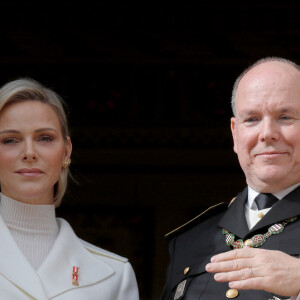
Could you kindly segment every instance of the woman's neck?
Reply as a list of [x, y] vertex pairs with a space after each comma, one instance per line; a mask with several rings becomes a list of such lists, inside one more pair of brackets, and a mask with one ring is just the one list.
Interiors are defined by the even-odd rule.
[[14, 200], [2, 194], [1, 193], [0, 213], [5, 223], [20, 249], [36, 270], [44, 260], [52, 247], [55, 240], [59, 232], [59, 228], [55, 216], [55, 209], [54, 205], [32, 205]]

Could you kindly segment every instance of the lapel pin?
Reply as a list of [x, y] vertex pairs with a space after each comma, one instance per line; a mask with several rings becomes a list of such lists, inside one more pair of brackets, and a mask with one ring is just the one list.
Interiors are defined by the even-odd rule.
[[78, 280], [79, 274], [78, 275], [79, 271], [79, 267], [73, 266], [72, 279], [72, 285], [77, 286], [79, 286]]

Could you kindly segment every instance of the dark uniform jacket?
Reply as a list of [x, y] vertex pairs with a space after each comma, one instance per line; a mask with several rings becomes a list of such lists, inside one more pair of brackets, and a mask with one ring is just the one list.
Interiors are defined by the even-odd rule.
[[[240, 239], [244, 241], [252, 237], [256, 234], [263, 234], [267, 233], [269, 227], [276, 223], [280, 222], [291, 217], [300, 215], [300, 186], [275, 204], [269, 212], [249, 231], [245, 216], [245, 204], [247, 200], [248, 191], [247, 188], [237, 196], [236, 200], [228, 207], [228, 203], [222, 203], [213, 207], [190, 222], [166, 236], [170, 241], [169, 249], [170, 255], [170, 262], [167, 273], [167, 279], [162, 296], [162, 300], [180, 299], [195, 300], [217, 300], [228, 299], [225, 294], [229, 288], [227, 283], [221, 283], [217, 282], [213, 279], [214, 274], [206, 272], [205, 267], [207, 263], [209, 263], [212, 256], [233, 249], [225, 244], [225, 237], [222, 233], [223, 228], [230, 232], [235, 234], [235, 240]], [[291, 255], [299, 257], [300, 251], [300, 217], [296, 221], [287, 224], [282, 232], [276, 235], [271, 235], [260, 248], [279, 250]], [[273, 299], [274, 294], [263, 291], [251, 290], [240, 290], [237, 300], [264, 300]], [[282, 299], [288, 299], [289, 297], [274, 295]], [[179, 284], [179, 290], [176, 296], [174, 295]]]

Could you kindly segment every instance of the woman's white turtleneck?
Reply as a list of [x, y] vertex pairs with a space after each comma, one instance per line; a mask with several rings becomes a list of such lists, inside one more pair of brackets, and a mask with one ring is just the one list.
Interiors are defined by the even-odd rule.
[[38, 269], [39, 267], [45, 259], [53, 245], [59, 233], [59, 227], [55, 217], [55, 205], [33, 205], [20, 202], [12, 199], [0, 193], [1, 197], [0, 208], [0, 213], [11, 234], [24, 255], [35, 269]]

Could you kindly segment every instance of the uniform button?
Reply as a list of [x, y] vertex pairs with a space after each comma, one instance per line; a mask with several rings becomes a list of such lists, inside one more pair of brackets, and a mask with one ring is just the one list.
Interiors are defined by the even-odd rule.
[[263, 218], [264, 216], [264, 214], [263, 213], [259, 213], [258, 216], [259, 218]]
[[189, 266], [188, 268], [187, 266], [184, 270], [184, 275], [186, 275], [190, 270]]
[[238, 290], [234, 289], [229, 289], [226, 293], [226, 297], [232, 299], [232, 298], [236, 298], [237, 297], [239, 293], [238, 294]]

